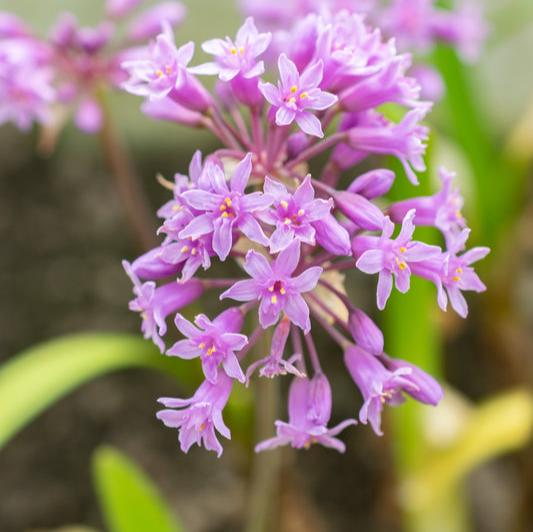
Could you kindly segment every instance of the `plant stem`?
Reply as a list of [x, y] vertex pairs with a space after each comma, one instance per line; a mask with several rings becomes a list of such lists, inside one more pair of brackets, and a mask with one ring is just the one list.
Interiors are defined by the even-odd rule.
[[[244, 530], [248, 532], [269, 532], [273, 530], [279, 530], [275, 517], [277, 512], [279, 485], [279, 476], [281, 465], [281, 450], [275, 450], [253, 455], [251, 481], [248, 509], [248, 513]], [[274, 422], [277, 417], [279, 406], [279, 379], [258, 379], [255, 387], [256, 407], [256, 441], [271, 437], [274, 429]], [[270, 350], [271, 333], [266, 332], [260, 338], [256, 348], [261, 356]]]
[[157, 246], [156, 228], [150, 207], [145, 196], [139, 179], [134, 170], [128, 153], [113, 120], [104, 94], [100, 94], [100, 101], [103, 111], [103, 124], [100, 134], [100, 140], [103, 152], [109, 169], [114, 179], [116, 188], [126, 214], [131, 229], [141, 249], [145, 251]]

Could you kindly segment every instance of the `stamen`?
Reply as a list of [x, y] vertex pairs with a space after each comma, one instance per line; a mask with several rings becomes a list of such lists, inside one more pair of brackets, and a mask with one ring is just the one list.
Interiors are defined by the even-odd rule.
[[272, 293], [273, 291], [274, 293], [274, 286], [272, 286], [268, 288], [268, 291]]
[[226, 205], [222, 204], [221, 206], [220, 204], [219, 210], [221, 211], [225, 211], [227, 209]]
[[208, 355], [206, 356], [210, 356], [217, 351], [216, 350], [216, 349], [214, 345], [212, 346], [208, 349], [206, 354]]
[[271, 302], [274, 304], [276, 304], [278, 301], [278, 299], [276, 295], [273, 295], [271, 298]]
[[460, 281], [460, 277], [459, 276], [455, 276], [451, 279], [455, 282], [459, 282]]
[[238, 52], [236, 48], [234, 47], [230, 49], [230, 53], [233, 55], [237, 55]]
[[292, 104], [296, 103], [296, 98], [292, 97], [291, 96], [288, 100], [288, 102]]
[[164, 74], [162, 70], [161, 69], [157, 69], [155, 72], [156, 76], [159, 78], [163, 77]]
[[403, 246], [402, 247], [401, 246], [399, 250], [400, 252], [401, 253], [405, 253], [407, 250], [407, 248]]
[[308, 97], [308, 93], [306, 92], [302, 92], [300, 95], [300, 99], [306, 99]]
[[167, 75], [170, 75], [172, 71], [172, 67], [168, 65], [165, 66], [165, 71]]
[[299, 209], [297, 213], [297, 215], [301, 217], [301, 215], [302, 217], [305, 213], [304, 209]]
[[282, 200], [281, 199], [280, 204], [284, 209], [287, 209], [288, 207], [288, 202], [284, 200]]
[[459, 266], [456, 270], [457, 275], [458, 274], [462, 274], [463, 273], [463, 269], [460, 267]]
[[298, 91], [298, 87], [295, 85], [293, 85], [292, 87], [291, 85], [290, 92], [293, 94], [297, 92]]
[[204, 349], [206, 345], [205, 342], [201, 342], [198, 346], [200, 349]]
[[228, 212], [225, 211], [221, 213], [221, 217], [224, 218], [228, 218], [229, 216]]
[[244, 53], [245, 49], [242, 45], [239, 49], [239, 52], [242, 56]]
[[193, 248], [191, 251], [191, 253], [193, 256], [197, 255], [197, 248]]
[[232, 201], [230, 197], [226, 197], [225, 200], [224, 200], [227, 206], [230, 207], [232, 206]]
[[286, 225], [292, 224], [291, 223], [291, 222], [290, 218], [285, 218], [284, 223]]
[[184, 245], [181, 249], [181, 253], [185, 253], [189, 251], [189, 247], [188, 245]]
[[286, 291], [284, 287], [281, 287], [279, 291], [281, 295], [285, 295], [286, 293]]

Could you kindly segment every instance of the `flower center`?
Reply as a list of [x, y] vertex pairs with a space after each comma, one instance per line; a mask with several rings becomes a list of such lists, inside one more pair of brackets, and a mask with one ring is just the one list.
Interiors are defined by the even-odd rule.
[[271, 303], [275, 304], [278, 303], [280, 297], [284, 296], [286, 294], [286, 290], [282, 281], [278, 280], [277, 280], [268, 288], [268, 292], [270, 292], [271, 296], [270, 295]]
[[291, 224], [299, 226], [302, 222], [301, 218], [305, 215], [305, 210], [300, 208], [297, 211], [294, 205], [291, 206], [286, 200], [281, 200], [279, 203], [279, 210], [280, 216], [286, 226]]
[[219, 207], [220, 215], [221, 218], [236, 218], [236, 214], [232, 200], [228, 195], [220, 205]]

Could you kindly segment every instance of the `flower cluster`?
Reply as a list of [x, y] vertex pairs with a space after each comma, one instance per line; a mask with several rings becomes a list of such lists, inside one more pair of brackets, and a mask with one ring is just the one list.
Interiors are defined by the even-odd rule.
[[478, 57], [487, 34], [487, 25], [484, 20], [479, 0], [454, 0], [452, 9], [445, 9], [435, 0], [272, 0], [267, 3], [260, 0], [241, 0], [242, 9], [246, 14], [254, 17], [260, 27], [274, 32], [274, 45], [277, 50], [284, 50], [288, 43], [305, 51], [305, 45], [293, 43], [290, 35], [296, 33], [313, 39], [314, 24], [313, 20], [317, 12], [337, 13], [346, 10], [364, 15], [384, 32], [386, 36], [393, 37], [399, 50], [416, 54], [416, 64], [411, 70], [411, 75], [420, 83], [423, 96], [434, 101], [440, 99], [444, 89], [440, 75], [424, 58], [429, 56], [435, 45], [441, 43], [454, 47], [465, 61], [474, 61]]
[[[103, 127], [103, 110], [100, 96], [106, 87], [117, 87], [126, 79], [120, 64], [130, 56], [144, 55], [145, 51], [139, 46], [160, 32], [162, 19], [173, 25], [180, 24], [185, 14], [185, 9], [180, 2], [166, 1], [129, 18], [143, 0], [107, 0], [105, 19], [95, 27], [80, 27], [75, 17], [68, 13], [62, 14], [46, 38], [38, 37], [18, 17], [6, 12], [0, 12], [0, 123], [13, 122], [19, 129], [27, 130], [36, 122], [44, 125], [52, 131], [58, 130], [71, 115], [77, 127], [87, 133], [95, 133]], [[124, 37], [117, 40], [117, 25], [125, 22], [125, 27], [120, 29]]]
[[[385, 354], [383, 334], [371, 318], [345, 295], [342, 272], [351, 269], [378, 276], [377, 307], [384, 309], [394, 284], [401, 293], [409, 290], [411, 274], [426, 279], [436, 286], [438, 303], [445, 311], [448, 300], [461, 317], [468, 313], [463, 291], [486, 289], [470, 265], [488, 254], [486, 247], [464, 251], [469, 230], [461, 213], [463, 201], [450, 172], [441, 169], [442, 189], [431, 197], [418, 197], [387, 205], [386, 196], [397, 176], [389, 169], [375, 168], [353, 178], [357, 164], [384, 155], [396, 157], [402, 164], [407, 178], [416, 185], [418, 171], [423, 171], [427, 128], [421, 123], [432, 105], [420, 99], [420, 85], [409, 75], [410, 57], [397, 51], [393, 40], [386, 40], [360, 14], [346, 11], [309, 15], [300, 30], [285, 36], [284, 50], [278, 54], [268, 82], [263, 78], [274, 46], [272, 33], [259, 31], [249, 17], [234, 37], [203, 42], [202, 49], [213, 57], [210, 62], [193, 66], [194, 43], [175, 44], [170, 25], [166, 23], [145, 56], [122, 63], [129, 75], [123, 89], [144, 98], [143, 111], [152, 118], [208, 129], [223, 145], [204, 159], [199, 151], [193, 156], [187, 175], [178, 174], [166, 184], [174, 196], [160, 209], [162, 244], [124, 266], [134, 285], [135, 298], [129, 308], [141, 314], [144, 336], [152, 339], [166, 355], [200, 360], [206, 380], [189, 400], [164, 398], [158, 417], [168, 426], [178, 428], [181, 447], [185, 453], [195, 443], [222, 454], [217, 433], [229, 439], [231, 433], [221, 417], [235, 381], [249, 385], [254, 375], [270, 378], [291, 374], [287, 421], [276, 421], [276, 436], [257, 445], [257, 452], [286, 444], [303, 449], [315, 443], [343, 451], [345, 445], [335, 437], [356, 420], [350, 419], [328, 429], [332, 410], [332, 392], [315, 345], [317, 329], [330, 335], [343, 351], [346, 368], [364, 398], [358, 419], [379, 434], [383, 406], [400, 404], [406, 395], [426, 404], [437, 405], [443, 393], [438, 383], [421, 369]], [[214, 318], [199, 314], [192, 324], [178, 311], [212, 290], [231, 305]], [[416, 226], [434, 226], [443, 233], [443, 248], [416, 240]], [[404, 109], [403, 118], [394, 123], [380, 111], [383, 104], [392, 102]], [[272, 332], [270, 350], [249, 361], [259, 338]], [[184, 338], [170, 345], [165, 341], [168, 317]], [[205, 88], [199, 76], [217, 76], [214, 95]], [[246, 316], [255, 325], [248, 336], [243, 332]], [[235, 278], [220, 277], [216, 272], [237, 271]], [[347, 188], [340, 185], [352, 176]], [[200, 277], [202, 269], [213, 274]]]

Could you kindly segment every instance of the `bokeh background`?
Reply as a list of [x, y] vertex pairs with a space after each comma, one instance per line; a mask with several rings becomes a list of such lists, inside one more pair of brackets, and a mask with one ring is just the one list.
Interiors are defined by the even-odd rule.
[[[230, 415], [243, 428], [219, 460], [212, 454], [194, 448], [187, 457], [178, 451], [176, 434], [163, 428], [155, 418], [156, 397], [189, 395], [192, 384], [143, 370], [129, 370], [102, 377], [82, 386], [42, 414], [0, 450], [0, 532], [51, 530], [78, 524], [101, 530], [106, 529], [91, 479], [91, 460], [95, 449], [104, 444], [114, 445], [132, 459], [157, 485], [166, 501], [190, 532], [250, 531], [250, 479], [254, 470], [245, 430], [253, 424], [246, 395]], [[138, 332], [138, 318], [126, 310], [131, 288], [119, 262], [138, 253], [96, 140], [68, 126], [53, 155], [45, 158], [35, 153], [36, 135], [23, 135], [10, 125], [0, 128], [0, 364], [32, 345], [57, 336], [83, 331]], [[509, 390], [531, 391], [533, 376], [533, 211], [530, 161], [533, 151], [533, 5], [529, 0], [486, 0], [491, 33], [479, 64], [466, 67], [477, 108], [481, 111], [481, 127], [493, 151], [508, 154], [511, 166], [502, 166], [499, 187], [517, 173], [521, 183], [504, 226], [491, 243], [496, 252], [482, 271], [490, 292], [470, 298], [472, 313], [466, 324], [434, 312], [430, 320], [439, 331], [442, 374], [452, 389], [449, 400], [429, 421], [437, 438], [448, 438], [475, 405]], [[284, 532], [403, 531], [398, 491], [397, 443], [392, 429], [380, 440], [366, 427], [346, 433], [347, 453], [343, 455], [317, 448], [302, 453], [281, 452], [273, 530]], [[469, 518], [464, 530], [495, 532], [533, 531], [533, 450], [526, 437], [517, 449], [469, 468], [459, 493]], [[197, 147], [209, 152], [213, 145], [210, 136], [143, 118], [136, 98], [116, 95], [114, 111], [154, 210], [168, 197], [154, 179], [158, 172], [168, 176], [184, 170]], [[432, 124], [443, 133], [435, 156], [459, 171], [469, 199], [476, 208], [479, 234], [492, 238], [489, 210], [479, 215], [480, 202], [467, 145], [457, 132], [445, 101], [431, 116]], [[177, 40], [200, 42], [211, 36], [232, 35], [239, 24], [239, 14], [232, 0], [186, 0], [190, 15], [177, 33]], [[72, 11], [86, 24], [97, 22], [103, 9], [101, 0], [0, 0], [0, 9], [14, 11], [44, 33], [62, 9]], [[360, 403], [333, 350], [328, 367], [335, 387], [335, 417], [350, 417]], [[374, 287], [355, 277], [350, 288], [371, 308]], [[403, 337], [418, 337], [422, 326], [415, 315]], [[490, 430], [476, 445], [490, 445]], [[427, 532], [440, 530], [436, 520]], [[487, 190], [495, 185], [487, 176]], [[417, 454], [414, 439], [411, 452]]]

